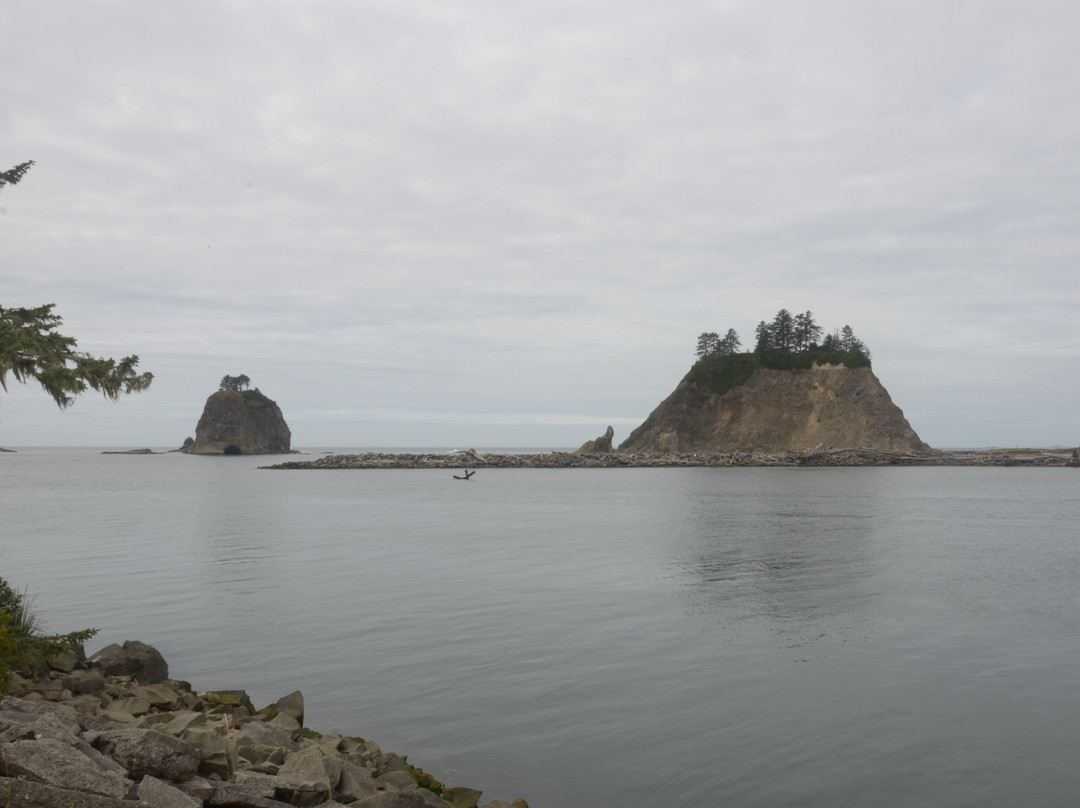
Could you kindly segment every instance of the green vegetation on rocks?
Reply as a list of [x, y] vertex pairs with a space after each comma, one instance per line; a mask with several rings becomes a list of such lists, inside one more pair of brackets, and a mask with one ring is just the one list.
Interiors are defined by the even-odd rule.
[[248, 390], [244, 390], [241, 394], [246, 407], [254, 409], [259, 409], [265, 407], [276, 406], [276, 402], [263, 394], [258, 388]]
[[47, 659], [67, 651], [81, 650], [82, 644], [97, 634], [97, 629], [87, 629], [64, 634], [46, 634], [41, 621], [26, 590], [21, 592], [13, 587], [4, 579], [0, 577], [0, 693], [6, 693], [10, 686], [13, 671], [30, 671], [43, 668]]

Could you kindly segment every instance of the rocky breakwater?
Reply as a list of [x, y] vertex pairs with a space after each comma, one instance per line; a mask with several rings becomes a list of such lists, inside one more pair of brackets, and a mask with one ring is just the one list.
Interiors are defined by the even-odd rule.
[[[362, 738], [320, 733], [304, 728], [304, 699], [298, 690], [257, 712], [244, 690], [196, 693], [188, 683], [169, 678], [167, 664], [155, 649], [138, 641], [109, 646], [87, 660], [72, 651], [57, 657], [31, 678], [15, 676], [10, 693], [0, 701], [0, 805], [33, 808], [279, 808], [315, 806], [365, 808], [477, 808], [481, 792], [472, 789], [445, 786], [397, 754], [385, 752], [375, 743]], [[521, 798], [512, 803], [496, 800], [484, 803], [483, 808], [529, 808]]]
[[466, 453], [444, 454], [373, 453], [328, 455], [313, 461], [292, 461], [261, 467], [266, 469], [287, 470], [440, 469], [582, 468], [634, 468], [812, 466], [925, 466], [1080, 467], [1080, 455], [1076, 449], [1039, 449], [970, 451], [898, 451], [867, 448], [835, 449], [818, 447], [801, 451], [761, 452], [756, 451], [669, 453], [662, 452], [574, 453], [557, 451], [533, 454], [481, 454], [472, 450]]

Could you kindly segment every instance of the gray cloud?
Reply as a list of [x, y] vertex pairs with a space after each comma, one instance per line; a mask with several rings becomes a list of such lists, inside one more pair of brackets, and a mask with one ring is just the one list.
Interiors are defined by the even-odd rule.
[[850, 323], [874, 352], [876, 370], [923, 438], [936, 445], [1077, 443], [1075, 420], [1055, 400], [1076, 400], [1079, 384], [1067, 370], [1080, 348], [1072, 317], [1080, 298], [1072, 267], [1080, 248], [1080, 89], [1073, 36], [1080, 12], [1065, 2], [742, 3], [553, 2], [534, 7], [486, 2], [198, 2], [182, 5], [57, 2], [6, 9], [11, 38], [0, 86], [6, 167], [31, 157], [39, 162], [21, 185], [0, 195], [4, 306], [55, 301], [83, 348], [100, 353], [138, 353], [159, 378], [152, 390], [117, 407], [83, 401], [61, 416], [38, 391], [14, 389], [3, 398], [3, 443], [172, 443], [192, 430], [203, 398], [224, 373], [246, 372], [293, 416], [297, 442], [372, 445], [407, 442], [575, 445], [610, 421], [627, 430], [667, 394], [689, 366], [697, 333], [735, 327], [749, 343], [755, 323], [783, 307], [813, 311], [827, 327]]

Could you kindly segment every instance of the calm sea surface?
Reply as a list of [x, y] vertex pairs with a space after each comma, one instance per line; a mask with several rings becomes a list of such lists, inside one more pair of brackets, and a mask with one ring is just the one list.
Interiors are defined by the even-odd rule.
[[1061, 806], [1080, 802], [1080, 477], [1076, 470], [1013, 468], [482, 470], [466, 484], [444, 471], [272, 471], [256, 469], [274, 458], [103, 455], [92, 449], [25, 449], [0, 456], [0, 575], [32, 592], [50, 630], [102, 629], [87, 651], [130, 638], [151, 642], [196, 689], [245, 688], [259, 707], [299, 687], [306, 697], [308, 726], [363, 735], [451, 783], [483, 788], [486, 799], [525, 797], [533, 808], [704, 806]]

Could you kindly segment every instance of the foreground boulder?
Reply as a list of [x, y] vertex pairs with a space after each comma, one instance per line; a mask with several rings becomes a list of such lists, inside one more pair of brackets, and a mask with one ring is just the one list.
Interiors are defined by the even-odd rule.
[[123, 645], [113, 644], [104, 648], [88, 660], [90, 667], [98, 669], [104, 676], [133, 676], [138, 681], [144, 684], [156, 684], [168, 680], [168, 666], [161, 654], [151, 646], [138, 641], [125, 641]]
[[148, 775], [176, 782], [182, 782], [197, 775], [201, 757], [199, 747], [153, 729], [132, 728], [108, 731], [96, 736], [94, 746], [118, 763], [135, 779], [141, 779]]
[[[320, 805], [359, 808], [476, 808], [480, 791], [445, 787], [427, 773], [364, 738], [319, 733], [303, 728], [304, 700], [297, 690], [258, 712], [242, 689], [197, 694], [187, 683], [167, 678], [167, 665], [155, 649], [143, 643], [127, 642], [101, 650], [87, 661], [93, 670], [52, 670], [36, 681], [13, 676], [13, 693], [0, 700], [0, 786], [1, 804], [26, 808], [190, 808], [222, 806], [237, 808], [303, 808]], [[529, 808], [523, 800], [516, 800], [511, 808]], [[508, 804], [497, 801], [486, 804], [494, 808]]]

